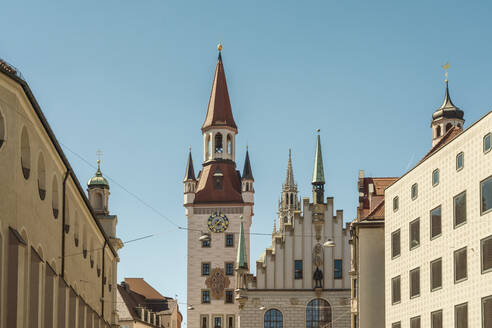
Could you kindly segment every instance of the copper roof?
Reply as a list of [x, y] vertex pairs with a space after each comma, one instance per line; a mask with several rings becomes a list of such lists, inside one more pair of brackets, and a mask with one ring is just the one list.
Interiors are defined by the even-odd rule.
[[151, 286], [142, 278], [125, 278], [125, 283], [128, 284], [131, 290], [143, 296], [148, 299], [167, 299], [163, 296]]
[[446, 81], [446, 85], [445, 96], [442, 104], [440, 108], [439, 108], [434, 112], [432, 116], [434, 121], [435, 120], [442, 118], [446, 118], [463, 119], [464, 113], [461, 109], [455, 106], [452, 101], [450, 96], [448, 84], [448, 81]]
[[213, 83], [208, 106], [207, 114], [201, 130], [204, 131], [211, 127], [228, 127], [237, 132], [237, 127], [234, 120], [231, 107], [226, 80], [226, 78], [220, 52], [217, 64]]
[[[222, 161], [220, 162], [215, 162], [205, 165], [199, 175], [198, 180], [198, 184], [196, 193], [194, 203], [214, 203], [231, 202], [242, 203], [241, 186], [241, 180], [239, 171], [236, 170], [234, 162], [230, 161]], [[222, 189], [216, 189], [214, 185], [214, 176], [219, 171], [222, 176]]]

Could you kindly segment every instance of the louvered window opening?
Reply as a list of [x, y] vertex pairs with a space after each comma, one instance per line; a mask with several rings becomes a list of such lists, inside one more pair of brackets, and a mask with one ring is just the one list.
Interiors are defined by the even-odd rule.
[[435, 290], [442, 287], [442, 260], [441, 258], [432, 262], [431, 263], [431, 290]]
[[468, 328], [468, 316], [467, 303], [463, 304], [462, 304], [455, 306], [455, 327], [458, 328]]
[[416, 297], [420, 295], [420, 268], [418, 268], [411, 271], [410, 272], [410, 297]]
[[463, 248], [454, 252], [454, 264], [455, 278], [455, 282], [458, 282], [463, 280], [467, 278], [467, 252], [466, 248]]
[[442, 234], [442, 224], [441, 206], [439, 206], [431, 211], [430, 217], [431, 223], [431, 239], [432, 239]]
[[394, 258], [400, 255], [400, 230], [398, 230], [392, 233], [392, 258]]

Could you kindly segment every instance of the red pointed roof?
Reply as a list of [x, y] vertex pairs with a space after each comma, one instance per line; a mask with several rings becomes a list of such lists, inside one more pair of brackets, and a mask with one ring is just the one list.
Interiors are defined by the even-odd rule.
[[[241, 192], [241, 180], [239, 172], [235, 168], [235, 164], [224, 162], [215, 162], [208, 165], [205, 165], [199, 175], [197, 188], [194, 203], [243, 203]], [[214, 188], [214, 175], [218, 172], [220, 172], [222, 179], [222, 188], [218, 189]]]
[[224, 69], [220, 52], [217, 64], [213, 83], [206, 117], [202, 127], [202, 132], [212, 127], [228, 127], [237, 132], [237, 128], [233, 116], [229, 97]]

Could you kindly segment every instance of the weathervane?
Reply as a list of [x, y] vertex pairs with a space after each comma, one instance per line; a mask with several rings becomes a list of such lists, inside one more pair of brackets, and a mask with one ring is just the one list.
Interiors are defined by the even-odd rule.
[[445, 71], [445, 81], [447, 84], [448, 80], [448, 70], [450, 67], [450, 66], [449, 62], [447, 62], [443, 65], [442, 66], [442, 67]]

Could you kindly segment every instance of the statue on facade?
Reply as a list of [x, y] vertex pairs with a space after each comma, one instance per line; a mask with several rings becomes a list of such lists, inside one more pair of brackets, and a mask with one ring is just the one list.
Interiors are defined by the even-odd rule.
[[315, 282], [315, 289], [319, 288], [323, 288], [323, 277], [324, 279], [323, 272], [318, 268], [320, 267], [316, 267], [316, 269], [313, 275], [313, 279]]

